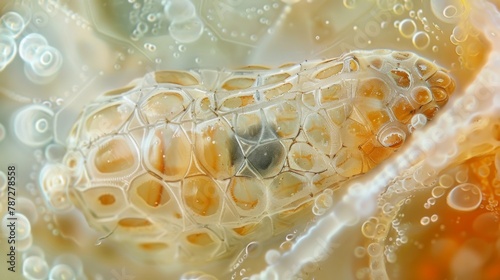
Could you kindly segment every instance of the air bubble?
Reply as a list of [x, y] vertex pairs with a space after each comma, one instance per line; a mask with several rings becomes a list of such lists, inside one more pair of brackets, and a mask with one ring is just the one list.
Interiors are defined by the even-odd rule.
[[376, 257], [381, 255], [382, 253], [382, 246], [378, 243], [372, 243], [368, 245], [367, 250], [368, 254], [372, 257]]
[[31, 61], [31, 67], [36, 75], [43, 77], [50, 77], [58, 73], [62, 65], [63, 59], [61, 54], [56, 48], [49, 46], [45, 46], [38, 50], [33, 61]]
[[408, 38], [412, 37], [415, 33], [417, 29], [415, 22], [411, 19], [405, 19], [401, 21], [399, 25], [399, 31], [402, 36]]
[[0, 71], [1, 71], [7, 67], [14, 58], [16, 54], [17, 50], [17, 46], [14, 40], [11, 36], [1, 35], [0, 36]]
[[425, 226], [429, 224], [430, 222], [430, 218], [426, 216], [422, 217], [420, 221], [421, 225], [424, 225]]
[[47, 41], [45, 37], [37, 33], [31, 33], [22, 39], [19, 45], [19, 54], [24, 61], [30, 63], [35, 60], [38, 52], [44, 47], [48, 45]]
[[453, 29], [452, 34], [452, 35], [457, 42], [462, 42], [466, 41], [468, 37], [468, 33], [466, 32], [462, 26], [457, 26]]
[[12, 36], [15, 38], [23, 31], [26, 26], [23, 18], [18, 13], [14, 12], [6, 12], [0, 19], [0, 26], [1, 31], [6, 30]]
[[472, 211], [478, 208], [481, 203], [482, 199], [482, 193], [480, 189], [475, 184], [466, 183], [457, 186], [450, 191], [447, 197], [447, 204], [452, 208], [456, 210], [463, 211]]
[[459, 21], [459, 18], [462, 14], [464, 10], [464, 6], [460, 0], [431, 0], [431, 9], [434, 15], [440, 20], [446, 23], [455, 23]]
[[430, 38], [428, 34], [424, 32], [420, 31], [413, 35], [412, 42], [414, 46], [418, 49], [424, 49], [428, 47], [430, 43]]
[[348, 8], [349, 9], [354, 9], [356, 6], [356, 0], [343, 0], [343, 3], [344, 7]]
[[432, 223], [433, 222], [436, 222], [438, 220], [439, 216], [437, 214], [433, 214], [430, 219]]
[[270, 250], [268, 250], [265, 255], [265, 260], [268, 265], [272, 265], [272, 264], [276, 263], [281, 255], [279, 251], [272, 249]]
[[426, 124], [427, 122], [427, 118], [425, 115], [421, 114], [415, 114], [411, 119], [411, 126], [415, 129], [419, 129], [423, 128]]
[[400, 15], [404, 13], [404, 6], [401, 4], [399, 3], [394, 5], [392, 11], [393, 9], [393, 11], [396, 15]]
[[187, 0], [168, 0], [164, 7], [164, 12], [168, 19], [172, 21], [185, 21], [196, 17], [195, 7], [191, 1]]
[[[35, 147], [44, 145], [52, 140], [53, 136], [51, 123], [53, 116], [53, 112], [46, 107], [39, 105], [31, 105], [24, 108], [16, 114], [14, 120], [15, 134], [20, 141], [26, 145]], [[48, 123], [46, 128], [40, 124], [39, 120], [44, 120]]]
[[438, 198], [444, 195], [446, 189], [443, 187], [434, 187], [432, 190], [432, 195], [434, 198]]
[[42, 258], [38, 256], [31, 256], [24, 260], [23, 265], [22, 272], [23, 270], [23, 276], [27, 279], [34, 280], [45, 279], [48, 275], [49, 271], [49, 267], [46, 261]]
[[203, 32], [204, 28], [202, 21], [198, 17], [194, 17], [183, 21], [173, 21], [169, 27], [169, 31], [172, 38], [177, 41], [181, 43], [189, 43], [197, 41], [201, 36]]
[[76, 279], [75, 274], [75, 272], [68, 265], [62, 264], [58, 264], [53, 267], [50, 271], [49, 278], [49, 280], [72, 280]]
[[80, 258], [77, 256], [73, 254], [63, 254], [59, 256], [54, 260], [54, 264], [59, 265], [64, 265], [68, 267], [77, 275], [82, 275], [83, 273], [83, 264]]

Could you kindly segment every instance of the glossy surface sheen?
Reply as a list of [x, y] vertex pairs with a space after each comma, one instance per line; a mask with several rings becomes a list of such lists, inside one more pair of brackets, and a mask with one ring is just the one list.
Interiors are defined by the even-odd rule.
[[91, 225], [100, 231], [113, 233], [112, 237], [130, 242], [148, 259], [158, 262], [179, 259], [190, 261], [213, 259], [232, 251], [233, 244], [242, 240], [262, 240], [287, 228], [280, 225], [284, 222], [293, 222], [293, 214], [298, 213], [326, 188], [336, 188], [338, 183], [369, 170], [388, 157], [403, 144], [412, 129], [410, 121], [415, 114], [422, 114], [430, 120], [454, 90], [455, 83], [447, 73], [429, 61], [412, 53], [378, 50], [352, 52], [335, 59], [306, 62], [274, 69], [211, 70], [163, 71], [152, 73], [122, 89], [106, 93], [86, 107], [74, 127], [68, 140], [68, 151], [64, 162], [72, 171], [70, 194]]

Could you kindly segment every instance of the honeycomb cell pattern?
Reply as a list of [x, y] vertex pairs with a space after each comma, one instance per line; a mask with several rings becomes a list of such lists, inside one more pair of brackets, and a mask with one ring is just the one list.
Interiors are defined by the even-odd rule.
[[250, 66], [237, 70], [218, 70], [162, 71], [151, 73], [127, 86], [104, 94], [86, 107], [75, 124], [68, 139], [68, 150], [64, 162], [71, 174], [69, 193], [76, 206], [85, 214], [90, 225], [104, 233], [111, 233], [109, 238], [127, 242], [140, 255], [154, 262], [163, 262], [171, 260], [196, 261], [218, 258], [230, 252], [244, 240], [261, 240], [279, 232], [282, 223], [309, 206], [312, 200], [328, 188], [335, 189], [339, 183], [370, 170], [401, 147], [411, 130], [411, 117], [417, 114], [431, 118], [453, 92], [455, 84], [447, 72], [429, 61], [412, 53], [386, 50], [352, 52], [335, 59], [310, 61], [271, 69]]

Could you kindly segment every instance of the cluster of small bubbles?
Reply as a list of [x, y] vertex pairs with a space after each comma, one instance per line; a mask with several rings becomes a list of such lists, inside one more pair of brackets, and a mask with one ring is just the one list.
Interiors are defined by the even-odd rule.
[[314, 201], [314, 205], [312, 209], [314, 215], [320, 215], [324, 214], [327, 210], [331, 208], [333, 204], [333, 199], [332, 194], [333, 196], [333, 191], [330, 189], [326, 189], [325, 191], [316, 197]]
[[157, 48], [156, 45], [149, 43], [145, 43], [144, 46], [145, 49], [151, 52], [155, 52]]
[[52, 126], [51, 125], [54, 113], [48, 107], [36, 104], [24, 107], [20, 111], [16, 113], [14, 120], [15, 134], [20, 141], [26, 145], [35, 147], [44, 145], [51, 141], [53, 137]]
[[40, 171], [40, 186], [44, 197], [47, 202], [54, 210], [59, 211], [64, 211], [70, 209], [72, 206], [66, 193], [66, 189], [69, 182], [69, 177], [66, 168], [61, 164], [48, 164]]
[[30, 256], [24, 260], [22, 269], [23, 273], [23, 276], [27, 279], [31, 280], [46, 279], [49, 273], [49, 267], [47, 263], [43, 257], [37, 256]]
[[459, 211], [472, 211], [478, 208], [482, 201], [482, 193], [478, 186], [470, 183], [464, 183], [454, 187], [448, 194], [447, 199], [447, 204], [452, 208]]

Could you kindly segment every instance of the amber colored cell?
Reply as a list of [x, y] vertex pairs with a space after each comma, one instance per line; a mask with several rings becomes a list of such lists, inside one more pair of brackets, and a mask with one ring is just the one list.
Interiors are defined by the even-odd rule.
[[319, 114], [310, 114], [306, 119], [304, 123], [304, 131], [306, 134], [310, 143], [317, 149], [325, 154], [330, 154], [332, 148], [331, 129], [328, 124], [326, 120]]
[[290, 74], [286, 73], [280, 73], [282, 74], [278, 74], [270, 76], [265, 79], [265, 83], [263, 84], [273, 84], [281, 82], [285, 80], [289, 77], [290, 77]]
[[343, 145], [350, 147], [356, 147], [364, 143], [374, 135], [370, 132], [367, 127], [362, 124], [351, 119], [347, 119], [343, 124], [340, 131], [341, 136]]
[[411, 53], [406, 52], [402, 52], [394, 51], [396, 52], [392, 52], [392, 57], [396, 59], [401, 61], [410, 59], [414, 55]]
[[320, 89], [320, 103], [323, 105], [330, 102], [333, 102], [347, 98], [347, 94], [346, 90], [341, 87], [342, 86], [338, 84], [334, 84], [328, 87]]
[[264, 186], [259, 179], [246, 177], [236, 177], [232, 178], [228, 188], [231, 199], [239, 209], [246, 211], [256, 208], [259, 203], [264, 203], [265, 195], [264, 190]]
[[336, 155], [333, 161], [334, 166], [336, 171], [341, 175], [348, 178], [362, 173], [363, 169], [363, 161], [361, 153], [360, 155], [360, 150], [352, 148], [342, 148]]
[[180, 93], [174, 92], [161, 92], [150, 97], [143, 103], [141, 107], [141, 111], [144, 115], [146, 119], [150, 124], [163, 120], [171, 121], [186, 109], [185, 104], [184, 97]]
[[286, 83], [278, 86], [264, 91], [264, 94], [268, 100], [278, 97], [279, 97], [288, 92], [293, 87], [292, 84], [288, 83]]
[[107, 96], [112, 97], [117, 96], [121, 94], [129, 91], [135, 87], [136, 86], [129, 86], [125, 87], [109, 91], [103, 94], [103, 96]]
[[193, 76], [190, 74], [186, 72], [176, 71], [157, 71], [159, 72], [155, 72], [155, 79], [157, 83], [170, 83], [179, 85], [184, 86], [189, 86], [198, 85], [199, 83], [197, 79]]
[[123, 226], [121, 227], [133, 228], [142, 227], [151, 226], [152, 224], [149, 220], [141, 218], [123, 218], [118, 221], [118, 225]]
[[452, 81], [449, 75], [442, 71], [438, 71], [435, 73], [427, 81], [431, 87], [438, 87], [445, 88], [450, 85], [450, 84]]
[[433, 98], [430, 90], [426, 87], [417, 87], [412, 90], [411, 95], [412, 98], [417, 104], [422, 105], [428, 104], [428, 103], [432, 101]]
[[388, 114], [385, 110], [380, 110], [376, 111], [372, 111], [367, 113], [367, 117], [370, 123], [375, 131], [377, 130], [383, 125], [390, 121], [390, 118]]
[[187, 236], [186, 237], [187, 241], [192, 244], [194, 245], [205, 246], [210, 245], [214, 243], [214, 241], [210, 236], [209, 234], [205, 233], [194, 233], [196, 234], [191, 234]]
[[273, 198], [282, 199], [292, 198], [296, 194], [301, 191], [307, 186], [307, 182], [299, 175], [289, 172], [283, 172], [274, 178], [270, 186], [270, 190]]
[[241, 236], [245, 236], [249, 234], [254, 232], [258, 225], [259, 224], [248, 224], [246, 225], [241, 227], [233, 228], [233, 231], [239, 235]]
[[325, 79], [334, 75], [341, 73], [341, 72], [343, 68], [343, 64], [337, 64], [324, 69], [323, 69], [316, 74], [315, 78], [320, 79]]
[[354, 72], [359, 70], [359, 66], [358, 62], [354, 59], [350, 59], [346, 62], [347, 64], [347, 68], [349, 71], [350, 72]]
[[85, 127], [86, 131], [90, 137], [97, 137], [115, 132], [119, 130], [129, 118], [133, 112], [133, 106], [128, 103], [124, 102], [119, 104], [115, 104], [104, 108], [92, 114], [87, 118]]
[[227, 179], [235, 174], [234, 160], [238, 157], [239, 152], [239, 148], [235, 142], [234, 133], [227, 123], [221, 120], [207, 123], [200, 127], [198, 132], [196, 134], [196, 152], [197, 158], [205, 169], [216, 179]]
[[379, 70], [380, 69], [381, 69], [383, 62], [381, 59], [377, 58], [374, 59], [370, 61], [370, 65], [374, 68]]
[[154, 180], [149, 180], [144, 182], [139, 186], [137, 188], [137, 193], [149, 206], [153, 207], [157, 207], [166, 204], [170, 199], [168, 192], [164, 188], [162, 184]]
[[410, 87], [411, 85], [411, 79], [409, 73], [403, 70], [398, 69], [394, 69], [390, 71], [390, 76], [398, 86], [405, 89]]
[[448, 94], [443, 88], [437, 87], [431, 87], [431, 91], [433, 96], [435, 100], [438, 104], [444, 104], [448, 99]]
[[427, 108], [426, 108], [422, 111], [422, 115], [423, 113], [428, 119], [432, 119], [435, 115], [438, 112], [439, 108], [438, 106], [431, 106]]
[[253, 95], [246, 95], [242, 96], [238, 96], [229, 98], [223, 101], [222, 106], [226, 108], [231, 109], [241, 108], [255, 103], [255, 99], [254, 99]]
[[316, 107], [316, 103], [315, 96], [313, 92], [309, 92], [302, 94], [302, 102], [307, 106], [311, 108], [312, 108]]
[[255, 80], [256, 79], [250, 78], [234, 78], [225, 82], [222, 86], [223, 89], [228, 90], [235, 90], [246, 89], [250, 87], [254, 84]]
[[104, 194], [100, 196], [99, 197], [98, 199], [101, 204], [105, 206], [114, 204], [116, 200], [114, 196], [110, 194]]
[[[237, 69], [244, 70], [269, 70], [270, 68], [265, 66], [259, 65], [247, 65], [249, 66], [245, 66]], [[291, 65], [296, 65], [294, 64], [293, 64]]]
[[423, 59], [418, 58], [415, 64], [415, 66], [417, 71], [422, 80], [426, 80], [430, 77], [437, 71], [437, 67], [432, 63], [431, 62], [424, 59]]
[[288, 102], [283, 102], [285, 103], [277, 104], [265, 110], [269, 122], [274, 128], [278, 137], [283, 138], [287, 138], [292, 137], [297, 135], [299, 129], [300, 123], [299, 112], [296, 105]]
[[391, 106], [390, 108], [395, 117], [401, 122], [403, 123], [407, 123], [411, 118], [413, 114], [415, 109], [407, 99], [403, 97], [400, 97], [396, 99], [396, 100]]
[[151, 251], [156, 251], [166, 249], [168, 248], [168, 245], [164, 243], [158, 242], [151, 242], [147, 243], [143, 243], [139, 244], [139, 247], [144, 250]]
[[394, 149], [383, 147], [379, 147], [375, 145], [372, 141], [369, 141], [362, 146], [361, 145], [361, 149], [374, 164], [378, 164], [390, 156], [394, 151]]
[[376, 78], [372, 78], [363, 81], [358, 88], [357, 92], [357, 96], [364, 97], [372, 98], [380, 100], [384, 100], [390, 93], [390, 90], [388, 86], [383, 80]]
[[95, 155], [94, 162], [95, 166], [99, 172], [104, 173], [113, 173], [125, 170], [132, 167], [135, 162], [135, 152], [133, 152], [126, 141], [118, 138], [119, 139], [112, 139], [103, 145], [101, 145]]
[[186, 205], [190, 209], [195, 213], [201, 216], [208, 216], [212, 215], [216, 213], [220, 207], [220, 202], [221, 200], [218, 188], [216, 184], [213, 180], [206, 176], [196, 176], [187, 178], [182, 182], [182, 189], [181, 191], [183, 199]]
[[146, 161], [149, 167], [159, 175], [164, 175], [166, 180], [170, 181], [179, 180], [184, 177], [189, 167], [191, 152], [191, 145], [186, 135], [178, 125], [166, 125], [152, 130], [146, 146], [148, 150]]

